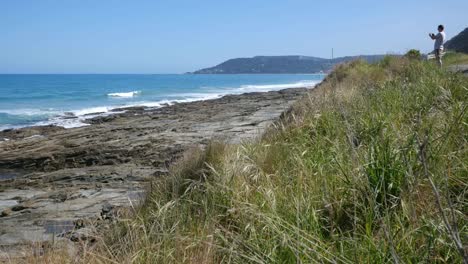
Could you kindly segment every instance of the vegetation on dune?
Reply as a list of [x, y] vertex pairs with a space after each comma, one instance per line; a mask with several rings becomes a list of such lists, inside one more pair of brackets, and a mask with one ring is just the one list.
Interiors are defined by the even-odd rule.
[[387, 57], [376, 65], [358, 61], [339, 66], [321, 84], [283, 116], [282, 120], [269, 129], [260, 140], [237, 145], [229, 145], [214, 142], [203, 151], [193, 149], [172, 167], [170, 176], [155, 182], [147, 199], [135, 217], [118, 224], [91, 253], [84, 254], [85, 260], [90, 262], [181, 263], [403, 263], [437, 262], [442, 263], [460, 263], [467, 256], [468, 222], [467, 123], [467, 78], [460, 74], [450, 73], [430, 63], [411, 59]]

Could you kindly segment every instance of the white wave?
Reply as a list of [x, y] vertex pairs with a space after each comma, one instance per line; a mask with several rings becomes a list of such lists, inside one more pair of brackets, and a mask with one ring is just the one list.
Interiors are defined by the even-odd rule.
[[[252, 92], [262, 92], [275, 91], [283, 89], [294, 88], [313, 88], [322, 81], [320, 80], [304, 80], [297, 82], [293, 83], [273, 84], [268, 84], [242, 85], [239, 87], [225, 87], [221, 88], [217, 87], [201, 87], [204, 89], [215, 92], [218, 92], [218, 96], [221, 96], [231, 94], [238, 94]], [[187, 95], [191, 96], [194, 94], [189, 94]]]
[[158, 107], [162, 107], [166, 105], [172, 105], [174, 102], [174, 100], [161, 100], [159, 101], [150, 102], [146, 101], [136, 102], [135, 103], [123, 106], [122, 108], [133, 107], [140, 107], [138, 106], [145, 107], [152, 107], [150, 108]]
[[142, 92], [138, 91], [132, 91], [130, 92], [113, 93], [106, 94], [110, 97], [125, 98], [133, 97], [136, 96]]
[[130, 105], [126, 105], [121, 108], [132, 107], [142, 106], [145, 107], [162, 107], [166, 105], [172, 105], [176, 103], [184, 103], [197, 101], [201, 101], [219, 98], [225, 94], [218, 94], [202, 93], [198, 94], [192, 93], [188, 93], [184, 94], [174, 95], [171, 96], [186, 97], [183, 99], [174, 99], [172, 100], [166, 99], [158, 101], [146, 101], [136, 102]]
[[302, 81], [294, 83], [279, 84], [259, 85], [244, 85], [239, 88], [239, 90], [244, 91], [264, 91], [277, 90], [291, 88], [308, 88], [313, 87], [319, 83], [321, 81], [315, 80], [308, 80], [306, 81]]
[[190, 99], [204, 100], [209, 99], [216, 98], [220, 96], [226, 94], [219, 90], [213, 90], [213, 92], [195, 93], [191, 93], [173, 94], [169, 94], [168, 97], [180, 97], [185, 98], [181, 100]]
[[89, 125], [90, 124], [83, 123], [84, 118], [77, 117], [73, 118], [70, 118], [70, 115], [60, 115], [62, 116], [58, 116], [51, 118], [47, 119], [49, 120], [40, 121], [28, 126], [44, 126], [51, 125], [60, 126], [66, 128], [71, 128], [85, 126]]
[[33, 109], [25, 108], [22, 108], [18, 109], [0, 109], [0, 113], [4, 113], [9, 115], [26, 116], [50, 116], [59, 114], [62, 112], [51, 109]]
[[[114, 108], [108, 107], [95, 107], [93, 108], [87, 108], [73, 111], [69, 111], [60, 116], [57, 116], [53, 118], [46, 120], [34, 123], [33, 126], [37, 126], [52, 125], [60, 126], [66, 128], [73, 128], [87, 126], [91, 125], [85, 122], [87, 121], [85, 120], [101, 116], [106, 116], [119, 113], [123, 113], [125, 111], [110, 111]], [[71, 115], [67, 113], [73, 114]]]
[[75, 110], [69, 111], [67, 112], [71, 113], [76, 116], [81, 116], [100, 113], [106, 113], [113, 109], [110, 107], [105, 106], [101, 106], [99, 107], [93, 107]]

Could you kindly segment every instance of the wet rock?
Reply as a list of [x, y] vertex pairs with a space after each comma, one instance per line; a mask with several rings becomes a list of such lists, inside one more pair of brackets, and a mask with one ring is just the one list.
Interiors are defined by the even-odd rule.
[[102, 207], [101, 214], [107, 214], [111, 212], [114, 208], [114, 206], [108, 203], [104, 204]]
[[4, 210], [0, 213], [0, 217], [4, 217], [9, 216], [12, 212], [12, 210], [10, 209], [6, 209]]
[[83, 219], [78, 219], [73, 222], [74, 224], [74, 228], [76, 229], [80, 229], [85, 227], [85, 222], [87, 222]]
[[100, 215], [102, 220], [108, 220], [112, 221], [117, 219], [118, 214], [117, 209], [117, 207], [108, 203], [105, 203], [102, 207], [102, 209]]
[[49, 198], [53, 200], [54, 202], [59, 203], [66, 201], [68, 197], [68, 194], [64, 192], [58, 192], [60, 193], [56, 193], [49, 196]]
[[51, 125], [48, 126], [40, 126], [30, 127], [18, 129], [8, 129], [1, 131], [0, 132], [0, 138], [7, 138], [11, 140], [23, 139], [29, 137], [31, 137], [35, 135], [41, 135], [46, 136], [53, 133], [63, 130], [65, 129], [62, 127], [55, 126]]
[[28, 207], [22, 204], [18, 204], [20, 205], [16, 205], [12, 207], [11, 206], [11, 211], [18, 212], [16, 211], [21, 211], [27, 209]]
[[81, 193], [74, 193], [76, 194], [72, 194], [68, 199], [68, 200], [72, 200], [81, 198], [85, 198], [89, 197]]
[[18, 200], [16, 201], [20, 202], [24, 201], [24, 197], [18, 196], [14, 196], [13, 198], [12, 196], [12, 200]]
[[69, 236], [70, 240], [74, 242], [81, 242], [85, 241], [90, 242], [92, 243], [96, 241], [96, 233], [90, 228], [83, 228], [76, 230], [71, 232], [71, 233]]

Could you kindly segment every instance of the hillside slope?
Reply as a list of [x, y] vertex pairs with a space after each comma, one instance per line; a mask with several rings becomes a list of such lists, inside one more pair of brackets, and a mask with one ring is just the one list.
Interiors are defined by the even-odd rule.
[[326, 72], [332, 69], [334, 65], [345, 62], [351, 61], [360, 58], [368, 62], [374, 62], [383, 58], [383, 55], [370, 55], [368, 56], [351, 56], [332, 59], [327, 59], [315, 57], [303, 56], [258, 56], [251, 58], [241, 58], [231, 59], [216, 66], [196, 71], [193, 74], [240, 74], [245, 73], [249, 74], [262, 73], [289, 73], [293, 74], [302, 73], [309, 73]]
[[133, 209], [96, 240], [80, 241], [84, 249], [66, 259], [70, 252], [52, 253], [43, 248], [45, 255], [34, 255], [29, 263], [74, 263], [78, 260], [85, 263], [468, 263], [468, 224], [467, 213], [468, 179], [467, 167], [468, 79], [463, 74], [450, 72], [431, 62], [387, 57], [377, 64], [356, 61], [337, 67], [322, 83], [296, 104], [258, 140], [235, 144], [213, 142], [205, 149], [194, 148], [169, 168], [171, 175], [155, 179], [143, 205]]
[[372, 65], [359, 61], [340, 66], [318, 87], [296, 105], [258, 141], [233, 146], [215, 142], [204, 151], [195, 149], [170, 168], [171, 176], [156, 180], [149, 196], [135, 218], [123, 221], [108, 233], [91, 253], [84, 255], [85, 261], [103, 263], [322, 263], [460, 263], [468, 260], [464, 247], [467, 243], [468, 226], [466, 198], [468, 194], [467, 115], [467, 78], [462, 75], [448, 72], [431, 63], [386, 57], [381, 63]]
[[454, 37], [448, 41], [447, 41], [445, 45], [447, 49], [452, 50], [457, 52], [468, 53], [468, 28], [465, 28], [464, 30]]

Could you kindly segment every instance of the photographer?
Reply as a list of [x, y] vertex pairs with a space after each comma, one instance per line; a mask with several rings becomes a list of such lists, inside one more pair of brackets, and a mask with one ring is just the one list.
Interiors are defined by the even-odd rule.
[[442, 53], [444, 49], [444, 47], [443, 45], [445, 41], [446, 35], [445, 37], [444, 27], [443, 25], [439, 25], [438, 28], [438, 34], [430, 33], [429, 35], [431, 39], [435, 40], [434, 47], [434, 53], [436, 58], [439, 65], [440, 66], [442, 66]]

